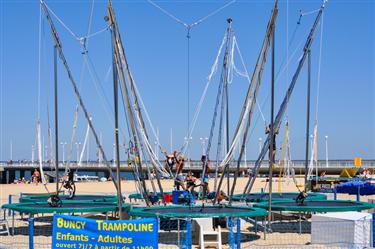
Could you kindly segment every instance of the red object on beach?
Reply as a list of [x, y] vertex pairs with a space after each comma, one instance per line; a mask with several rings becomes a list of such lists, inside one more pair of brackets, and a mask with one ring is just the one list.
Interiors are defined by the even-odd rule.
[[163, 199], [163, 203], [168, 203], [172, 202], [172, 194], [164, 194]]

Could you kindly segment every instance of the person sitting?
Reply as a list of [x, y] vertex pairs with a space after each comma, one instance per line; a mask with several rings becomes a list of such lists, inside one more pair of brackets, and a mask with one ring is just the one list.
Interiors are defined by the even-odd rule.
[[169, 154], [165, 151], [163, 152], [166, 158], [166, 166], [167, 170], [171, 173], [173, 169], [173, 167], [176, 163], [177, 159], [176, 157], [177, 151], [175, 151], [171, 154]]
[[184, 155], [180, 155], [178, 159], [176, 161], [176, 175], [174, 183], [174, 187], [178, 190], [183, 190], [185, 189], [184, 182], [184, 177], [182, 173], [183, 172], [184, 162]]
[[192, 171], [189, 171], [185, 179], [186, 185], [186, 190], [187, 190], [194, 196], [196, 196], [195, 187], [197, 187], [196, 183], [197, 179], [193, 174]]
[[297, 205], [304, 205], [304, 202], [305, 200], [308, 196], [309, 195], [305, 192], [307, 191], [301, 191], [297, 197], [296, 200]]
[[209, 182], [210, 164], [210, 159], [209, 161], [206, 155], [202, 155], [201, 159], [202, 165], [202, 171], [204, 172], [202, 184], [203, 188], [202, 193], [202, 198], [204, 199], [210, 191], [209, 186]]
[[222, 200], [227, 200], [229, 199], [227, 195], [226, 195], [224, 191], [220, 190], [220, 191], [217, 196], [217, 202], [219, 205]]

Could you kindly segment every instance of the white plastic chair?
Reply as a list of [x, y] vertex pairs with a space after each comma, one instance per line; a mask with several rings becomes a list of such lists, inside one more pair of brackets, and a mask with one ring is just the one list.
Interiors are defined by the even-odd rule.
[[4, 214], [4, 219], [0, 219], [0, 234], [6, 234], [10, 235], [8, 222], [6, 218], [5, 213]]
[[[215, 231], [213, 228], [213, 222], [212, 218], [197, 218], [193, 220], [197, 225], [199, 228], [199, 243], [200, 249], [204, 249], [206, 244], [209, 245], [217, 245], [217, 248], [222, 249], [222, 248], [221, 227], [219, 226]], [[205, 240], [205, 236], [216, 236], [216, 240]]]

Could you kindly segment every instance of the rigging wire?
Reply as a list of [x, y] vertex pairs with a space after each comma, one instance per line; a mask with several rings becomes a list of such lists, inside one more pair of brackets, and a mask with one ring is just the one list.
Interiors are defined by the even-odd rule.
[[215, 15], [227, 7], [234, 3], [237, 0], [233, 0], [227, 3], [214, 11], [192, 23], [189, 24], [185, 22], [178, 18], [174, 15], [157, 4], [153, 1], [149, 0], [146, 1], [148, 2], [159, 10], [163, 13], [168, 16], [172, 19], [179, 24], [180, 24], [186, 28], [187, 34], [186, 36], [187, 40], [187, 135], [186, 140], [183, 146], [181, 151], [185, 151], [185, 148], [189, 154], [191, 131], [192, 130], [190, 126], [190, 42], [191, 34], [190, 36], [191, 30], [192, 28], [200, 24], [209, 18]]
[[153, 1], [149, 0], [146, 1], [148, 2], [155, 7], [168, 16], [179, 24], [183, 25], [187, 30], [189, 30], [194, 27], [202, 23], [202, 22], [215, 15], [224, 9], [236, 2], [236, 0], [233, 0], [225, 4], [224, 5], [205, 16], [189, 24], [185, 22], [178, 18], [174, 15], [157, 4]]
[[[69, 28], [57, 14], [45, 3], [44, 3], [49, 11], [56, 19], [69, 34], [74, 37], [77, 41], [81, 41], [91, 38], [100, 34], [108, 30], [109, 28], [108, 24], [106, 27], [94, 32], [90, 34], [89, 32], [84, 36], [80, 36], [73, 32], [71, 28]], [[92, 18], [94, 6], [94, 1], [92, 1], [91, 9], [91, 13], [89, 17], [89, 23], [88, 30], [91, 30]]]

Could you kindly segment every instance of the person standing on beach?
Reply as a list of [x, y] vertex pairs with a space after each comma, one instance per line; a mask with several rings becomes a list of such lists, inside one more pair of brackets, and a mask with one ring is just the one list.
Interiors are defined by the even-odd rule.
[[40, 174], [38, 170], [36, 169], [35, 169], [33, 174], [32, 177], [32, 182], [36, 184], [37, 186], [40, 180]]

